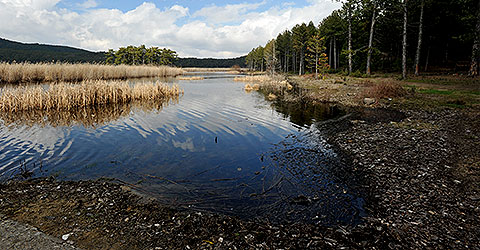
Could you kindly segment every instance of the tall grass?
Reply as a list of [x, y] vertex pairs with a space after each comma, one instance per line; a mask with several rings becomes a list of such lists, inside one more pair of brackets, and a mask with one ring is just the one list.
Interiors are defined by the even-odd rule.
[[146, 83], [136, 84], [132, 86], [125, 82], [115, 81], [85, 81], [79, 84], [61, 83], [51, 85], [47, 88], [37, 85], [18, 86], [13, 88], [5, 87], [1, 89], [0, 102], [0, 111], [5, 112], [16, 112], [34, 110], [74, 110], [79, 108], [90, 107], [100, 105], [118, 103], [128, 103], [137, 100], [163, 100], [178, 96], [184, 92], [177, 85], [171, 86], [161, 83]]
[[77, 82], [85, 80], [98, 80], [121, 79], [147, 77], [160, 77], [175, 76], [183, 74], [183, 69], [165, 66], [148, 66], [144, 65], [140, 66], [120, 65], [82, 64], [41, 63], [0, 63], [0, 83], [8, 83], [37, 82]]

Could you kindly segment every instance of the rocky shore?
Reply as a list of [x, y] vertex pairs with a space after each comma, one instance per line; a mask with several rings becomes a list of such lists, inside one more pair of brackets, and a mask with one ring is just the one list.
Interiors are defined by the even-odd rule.
[[390, 246], [412, 249], [474, 249], [480, 247], [480, 232], [477, 227], [480, 223], [480, 202], [479, 183], [480, 171], [479, 164], [480, 134], [478, 130], [480, 126], [480, 117], [477, 112], [460, 111], [451, 109], [433, 113], [422, 111], [405, 111], [406, 118], [394, 121], [371, 119], [366, 116], [344, 122], [331, 133], [330, 142], [335, 145], [345, 154], [350, 156], [355, 170], [363, 177], [364, 190], [368, 190], [370, 199], [367, 205], [371, 213], [368, 220], [377, 222], [394, 240]]

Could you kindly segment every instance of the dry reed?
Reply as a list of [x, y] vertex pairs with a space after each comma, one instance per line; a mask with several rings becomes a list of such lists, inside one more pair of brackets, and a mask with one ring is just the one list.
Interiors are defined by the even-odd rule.
[[178, 80], [183, 80], [192, 81], [199, 80], [203, 80], [206, 78], [198, 76], [187, 77], [183, 76], [181, 77], [177, 77]]
[[[261, 89], [266, 90], [278, 92], [282, 92], [286, 90], [292, 90], [293, 86], [286, 80], [283, 77], [279, 76], [272, 77], [267, 75], [258, 75], [254, 76], [235, 77], [233, 81], [242, 82], [248, 82], [245, 86], [245, 91], [250, 91], [254, 90], [257, 91]], [[256, 83], [252, 85], [248, 83]]]
[[125, 82], [111, 81], [113, 82], [101, 81], [85, 81], [79, 84], [60, 83], [51, 85], [45, 89], [41, 86], [37, 85], [18, 86], [13, 88], [5, 87], [1, 89], [0, 102], [0, 111], [7, 112], [15, 112], [33, 110], [74, 110], [80, 108], [116, 103], [128, 103], [137, 100], [163, 100], [178, 96], [184, 92], [177, 85], [171, 86], [161, 83], [146, 83], [136, 84], [132, 86]]
[[239, 72], [247, 69], [242, 68], [200, 68], [191, 67], [187, 68], [182, 68], [187, 72]]
[[244, 90], [248, 92], [253, 91], [258, 91], [260, 89], [260, 85], [259, 84], [255, 84], [251, 85], [248, 83], [247, 83], [244, 88]]
[[278, 97], [274, 94], [272, 93], [268, 93], [270, 94], [266, 97], [271, 101], [278, 99], [276, 98]]
[[158, 77], [177, 76], [184, 73], [183, 69], [165, 66], [148, 66], [144, 65], [140, 66], [120, 65], [82, 64], [39, 63], [34, 64], [30, 63], [0, 63], [0, 83], [15, 83], [38, 82], [79, 82], [85, 80], [99, 80], [120, 79], [150, 77]]

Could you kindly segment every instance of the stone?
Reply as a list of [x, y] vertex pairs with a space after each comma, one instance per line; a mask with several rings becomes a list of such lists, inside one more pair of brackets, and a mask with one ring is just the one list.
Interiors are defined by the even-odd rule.
[[376, 103], [376, 100], [373, 98], [364, 98], [363, 103], [366, 105], [371, 105]]

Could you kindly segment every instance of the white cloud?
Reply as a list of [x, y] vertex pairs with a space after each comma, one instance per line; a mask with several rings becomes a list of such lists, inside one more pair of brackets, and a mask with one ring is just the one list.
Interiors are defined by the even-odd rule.
[[13, 6], [18, 9], [50, 9], [54, 7], [61, 0], [1, 0], [0, 3], [9, 6]]
[[98, 5], [98, 3], [94, 0], [87, 0], [82, 3], [77, 5], [81, 8], [87, 9], [97, 7]]
[[[115, 9], [87, 9], [81, 13], [55, 7], [59, 0], [0, 0], [0, 22], [5, 25], [0, 25], [0, 37], [26, 42], [36, 42], [54, 44], [61, 44], [95, 50], [105, 50], [130, 45], [141, 45], [167, 47], [176, 50], [182, 58], [187, 56], [204, 57], [234, 57], [246, 54], [254, 47], [264, 44], [282, 31], [299, 23], [312, 21], [316, 24], [341, 5], [330, 0], [321, 0], [311, 1], [307, 7], [297, 8], [293, 5], [281, 5], [262, 11], [257, 10], [264, 3], [254, 4], [243, 4], [219, 6], [214, 5], [203, 8], [190, 16], [188, 8], [177, 5], [163, 9], [158, 8], [155, 4], [147, 2], [140, 5], [131, 11], [125, 12]], [[85, 6], [93, 6], [93, 1], [84, 1]]]
[[220, 7], [215, 5], [208, 6], [210, 7], [205, 7], [196, 12], [191, 16], [196, 17], [202, 17], [207, 22], [211, 24], [219, 24], [231, 22], [236, 22], [242, 19], [248, 18], [248, 14], [247, 16], [248, 11], [256, 10], [259, 7], [265, 4], [265, 0], [264, 2], [252, 4], [229, 4], [225, 6]]

